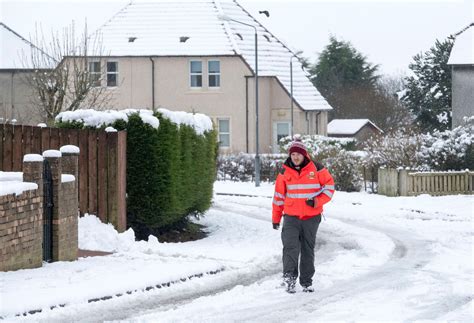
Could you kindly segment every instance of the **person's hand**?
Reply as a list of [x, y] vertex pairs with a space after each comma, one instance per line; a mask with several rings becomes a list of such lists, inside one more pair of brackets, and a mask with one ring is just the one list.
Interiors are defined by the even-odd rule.
[[278, 230], [280, 226], [280, 224], [278, 223], [272, 223], [273, 227], [274, 230]]
[[314, 198], [309, 198], [311, 199], [308, 199], [305, 201], [306, 205], [307, 205], [314, 208], [315, 207], [317, 206], [317, 200], [316, 202]]

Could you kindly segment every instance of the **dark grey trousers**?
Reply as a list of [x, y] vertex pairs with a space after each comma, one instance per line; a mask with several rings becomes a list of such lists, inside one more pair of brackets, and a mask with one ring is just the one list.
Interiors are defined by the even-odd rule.
[[[321, 221], [321, 216], [316, 216], [306, 220], [300, 220], [298, 217], [285, 215], [284, 218], [281, 236], [283, 245], [283, 273], [285, 277], [291, 277], [295, 280], [298, 276], [298, 268], [300, 273], [299, 281], [302, 286], [308, 286], [312, 285], [312, 278], [315, 272], [314, 261], [314, 250], [317, 230]], [[298, 261], [300, 257], [300, 262], [298, 266]]]

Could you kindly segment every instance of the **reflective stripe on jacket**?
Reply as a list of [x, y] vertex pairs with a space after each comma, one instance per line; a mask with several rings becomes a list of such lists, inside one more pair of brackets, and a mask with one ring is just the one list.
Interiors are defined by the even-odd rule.
[[[307, 165], [302, 168], [300, 172], [286, 165], [282, 165], [285, 169], [284, 173], [280, 173], [277, 178], [275, 185], [275, 190], [272, 207], [272, 223], [280, 223], [283, 214], [296, 216], [304, 220], [319, 215], [323, 212], [323, 205], [331, 200], [335, 190], [334, 181], [328, 170], [321, 165], [319, 171], [312, 160]], [[305, 201], [308, 199], [315, 199], [315, 207], [308, 206]]]

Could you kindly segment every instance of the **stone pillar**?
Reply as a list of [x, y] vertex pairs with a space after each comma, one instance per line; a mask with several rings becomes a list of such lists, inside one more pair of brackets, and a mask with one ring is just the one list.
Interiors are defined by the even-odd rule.
[[43, 162], [44, 160], [42, 156], [37, 154], [28, 154], [24, 156], [23, 163], [23, 182], [32, 182], [38, 184], [38, 194], [42, 200], [43, 192]]
[[63, 160], [61, 152], [57, 150], [48, 150], [43, 153], [43, 157], [49, 162], [51, 168], [53, 187], [53, 201], [54, 205], [53, 210], [53, 261], [71, 261], [77, 259], [78, 247], [78, 215], [77, 211], [78, 205], [77, 201], [76, 180], [69, 182], [70, 181], [62, 182], [62, 172]]
[[[22, 168], [23, 174], [23, 182], [30, 182], [38, 184], [38, 190], [30, 192], [31, 196], [29, 210], [25, 210], [26, 213], [30, 213], [33, 219], [33, 228], [31, 229], [34, 233], [30, 236], [31, 240], [31, 258], [28, 264], [24, 268], [30, 268], [41, 267], [43, 259], [43, 229], [44, 231], [43, 222], [43, 190], [44, 160], [42, 156], [38, 154], [25, 154], [23, 160]], [[26, 253], [25, 249], [22, 253]]]
[[78, 186], [79, 181], [78, 178], [78, 163], [80, 150], [79, 147], [72, 145], [61, 146], [60, 151], [62, 155], [62, 174], [72, 174], [75, 178], [75, 186]]
[[79, 191], [78, 165], [80, 149], [76, 146], [69, 145], [60, 147], [62, 155], [62, 170], [63, 174], [69, 174], [74, 176], [74, 181], [67, 181], [62, 183], [62, 206], [63, 217], [66, 219], [67, 227], [69, 234], [68, 238], [64, 247], [65, 249], [64, 260], [73, 260], [77, 259], [78, 243], [78, 227], [79, 205], [78, 195]]

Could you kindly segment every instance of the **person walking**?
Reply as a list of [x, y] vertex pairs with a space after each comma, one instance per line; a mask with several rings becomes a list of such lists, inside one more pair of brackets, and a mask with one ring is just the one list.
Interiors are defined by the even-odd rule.
[[278, 230], [283, 217], [283, 225], [281, 235], [283, 246], [282, 260], [283, 264], [283, 279], [287, 293], [296, 293], [295, 285], [299, 274], [299, 280], [304, 292], [313, 292], [312, 279], [315, 272], [314, 261], [314, 250], [317, 231], [320, 223], [324, 205], [332, 199], [335, 190], [334, 181], [330, 173], [321, 163], [312, 161], [306, 147], [298, 137], [291, 144], [288, 151], [289, 155], [276, 179], [274, 197], [272, 207], [272, 221], [273, 229]]

